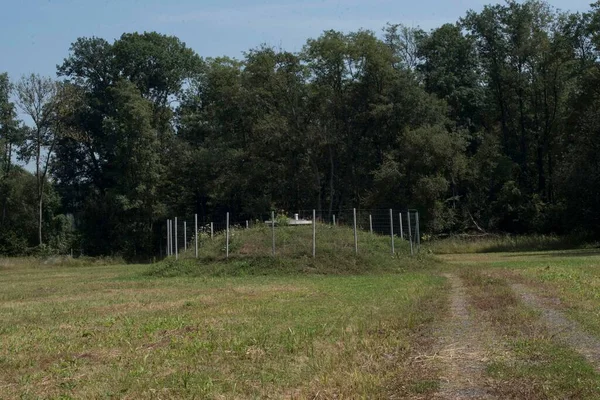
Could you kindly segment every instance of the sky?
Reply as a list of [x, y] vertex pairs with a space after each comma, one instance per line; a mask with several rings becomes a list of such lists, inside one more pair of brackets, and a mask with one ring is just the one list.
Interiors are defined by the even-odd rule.
[[[495, 0], [295, 0], [274, 0], [268, 1], [248, 0], [45, 0], [0, 0], [0, 72], [7, 72], [13, 82], [24, 74], [35, 73], [55, 77], [56, 67], [68, 54], [70, 45], [77, 37], [102, 37], [111, 42], [125, 32], [155, 31], [177, 36], [202, 57], [227, 56], [241, 58], [244, 52], [263, 43], [290, 51], [299, 51], [308, 38], [318, 37], [324, 30], [333, 29], [348, 32], [362, 28], [380, 32], [386, 23], [399, 23], [428, 30], [449, 22], [455, 22], [470, 9], [478, 11]], [[549, 3], [562, 10], [587, 11], [592, 0], [554, 0]]]

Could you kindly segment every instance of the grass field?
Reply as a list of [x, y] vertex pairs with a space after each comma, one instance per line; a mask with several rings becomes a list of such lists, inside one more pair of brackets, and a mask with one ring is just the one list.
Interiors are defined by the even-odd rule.
[[[450, 399], [459, 398], [596, 399], [600, 389], [600, 252], [592, 250], [504, 253], [454, 254], [408, 258], [405, 245], [400, 245], [401, 254], [393, 258], [388, 252], [388, 238], [362, 236], [359, 256], [353, 255], [352, 232], [342, 227], [325, 233], [315, 260], [305, 254], [310, 231], [290, 231], [278, 241], [278, 257], [264, 255], [270, 248], [268, 231], [261, 229], [238, 232], [233, 239], [231, 260], [224, 260], [222, 237], [204, 246], [198, 262], [185, 255], [179, 263], [169, 260], [152, 265], [107, 265], [67, 259], [48, 263], [37, 260], [0, 260], [0, 399], [25, 398], [163, 398], [288, 398], [293, 399], [372, 398]], [[562, 335], [566, 323], [569, 335]]]
[[384, 397], [399, 390], [405, 384], [418, 386], [419, 382], [405, 381], [401, 377], [411, 378], [405, 362], [415, 336], [421, 327], [435, 319], [445, 300], [437, 294], [443, 286], [443, 279], [426, 273], [360, 276], [212, 277], [194, 277], [163, 279], [142, 277], [147, 266], [80, 267], [76, 268], [15, 266], [1, 269], [0, 318], [0, 398], [221, 398], [309, 398], [318, 393], [327, 397]]
[[546, 295], [557, 300], [557, 307], [565, 311], [574, 319], [586, 327], [590, 332], [600, 336], [600, 250], [596, 249], [543, 252], [455, 255], [443, 256], [444, 260], [455, 265], [468, 266], [488, 270], [497, 277], [506, 277], [512, 280], [529, 284], [538, 292]]
[[[499, 398], [546, 399], [550, 398], [597, 399], [600, 392], [600, 319], [600, 252], [590, 249], [584, 250], [542, 252], [446, 255], [442, 258], [451, 265], [447, 268], [455, 270], [466, 283], [473, 307], [473, 313], [483, 321], [487, 321], [506, 346], [506, 357], [489, 360], [486, 366], [488, 375]], [[525, 284], [532, 294], [543, 299], [543, 308], [531, 306], [523, 302], [512, 287]], [[560, 321], [541, 318], [546, 310], [563, 314], [568, 317], [568, 326], [555, 327]], [[591, 335], [591, 350], [562, 332], [572, 330], [582, 335]]]

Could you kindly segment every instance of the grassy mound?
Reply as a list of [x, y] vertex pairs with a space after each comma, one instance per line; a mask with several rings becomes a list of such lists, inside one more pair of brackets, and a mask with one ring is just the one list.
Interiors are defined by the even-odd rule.
[[312, 226], [284, 226], [276, 228], [276, 255], [272, 256], [272, 234], [270, 226], [260, 225], [247, 229], [234, 229], [230, 231], [230, 249], [229, 258], [226, 257], [226, 240], [224, 232], [212, 238], [201, 237], [198, 258], [194, 257], [193, 244], [188, 247], [188, 251], [180, 254], [178, 261], [170, 257], [152, 266], [147, 273], [151, 276], [169, 277], [178, 276], [240, 276], [249, 275], [306, 273], [311, 274], [356, 274], [390, 272], [399, 272], [431, 264], [433, 260], [419, 256], [411, 257], [409, 244], [396, 237], [395, 242], [396, 255], [392, 255], [390, 237], [359, 231], [358, 240], [359, 254], [355, 254], [353, 229], [352, 228], [318, 224], [317, 231], [316, 257], [312, 258]]

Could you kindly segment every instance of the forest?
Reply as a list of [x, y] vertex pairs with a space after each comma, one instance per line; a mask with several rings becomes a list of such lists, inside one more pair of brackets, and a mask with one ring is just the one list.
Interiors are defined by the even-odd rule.
[[229, 212], [247, 220], [274, 210], [314, 209], [325, 219], [338, 210], [351, 208], [396, 209], [419, 209], [423, 234], [434, 235], [470, 232], [576, 234], [598, 237], [600, 228], [600, 2], [591, 5], [587, 13], [561, 12], [542, 0], [510, 1], [467, 12], [459, 21], [428, 31], [390, 23], [379, 32], [358, 29], [349, 33], [330, 30], [308, 40], [298, 53], [262, 45], [245, 52], [242, 58], [204, 58], [176, 37], [153, 32], [125, 33], [113, 43], [98, 37], [77, 37], [54, 78], [32, 74], [21, 77], [0, 76], [0, 255], [62, 253], [76, 247], [87, 255], [119, 255], [131, 258], [156, 255], [166, 217], [197, 214], [203, 221]]

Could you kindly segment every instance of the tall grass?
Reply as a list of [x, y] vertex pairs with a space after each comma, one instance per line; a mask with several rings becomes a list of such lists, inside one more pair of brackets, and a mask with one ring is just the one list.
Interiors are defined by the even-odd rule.
[[586, 247], [591, 247], [597, 245], [586, 241], [584, 237], [575, 235], [567, 236], [545, 235], [502, 235], [494, 236], [493, 235], [476, 237], [458, 236], [428, 242], [425, 246], [428, 251], [435, 254], [460, 254], [471, 253], [504, 252], [544, 251], [557, 250], [562, 250]]
[[41, 268], [48, 267], [83, 267], [92, 266], [115, 265], [121, 265], [126, 263], [121, 257], [78, 257], [74, 258], [70, 256], [62, 255], [52, 255], [54, 256], [38, 257], [31, 256], [27, 257], [0, 257], [0, 269], [8, 269], [25, 267], [37, 267]]

